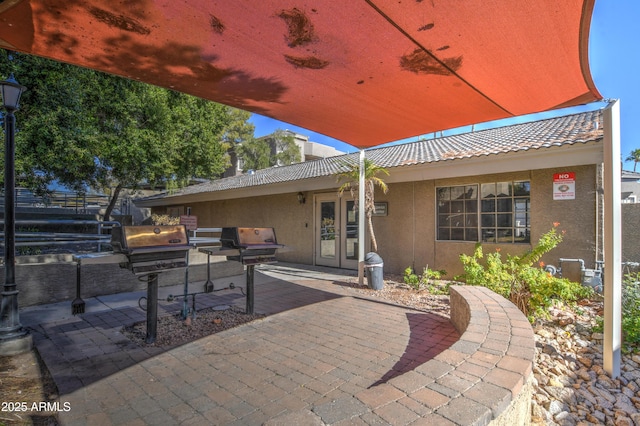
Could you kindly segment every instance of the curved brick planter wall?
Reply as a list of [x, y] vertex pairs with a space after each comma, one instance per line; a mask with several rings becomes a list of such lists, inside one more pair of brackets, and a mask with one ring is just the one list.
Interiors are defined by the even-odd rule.
[[436, 380], [429, 388], [436, 391], [434, 398], [440, 398], [439, 403], [430, 416], [446, 419], [458, 425], [526, 425], [530, 423], [530, 406], [533, 389], [533, 365], [535, 353], [535, 343], [533, 330], [527, 319], [514, 304], [486, 288], [477, 286], [452, 286], [450, 290], [451, 320], [461, 335], [460, 339], [448, 349], [418, 368]]

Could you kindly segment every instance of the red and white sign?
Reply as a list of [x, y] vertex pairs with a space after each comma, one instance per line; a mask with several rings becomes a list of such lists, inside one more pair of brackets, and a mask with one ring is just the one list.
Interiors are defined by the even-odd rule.
[[571, 200], [575, 199], [575, 172], [564, 172], [554, 174], [553, 183], [553, 200]]
[[198, 227], [197, 216], [189, 215], [181, 215], [180, 218], [180, 223], [181, 225], [185, 225], [187, 230], [190, 231], [196, 230]]

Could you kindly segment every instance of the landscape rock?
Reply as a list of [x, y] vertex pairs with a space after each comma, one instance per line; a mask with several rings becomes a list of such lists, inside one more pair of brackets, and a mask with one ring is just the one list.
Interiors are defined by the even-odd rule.
[[593, 425], [640, 426], [640, 354], [622, 355], [620, 378], [612, 379], [604, 369], [602, 347], [603, 333], [592, 332], [597, 313], [601, 311], [601, 303], [582, 304], [580, 314], [570, 315], [564, 310], [551, 310], [551, 321], [538, 321], [535, 329], [536, 349], [536, 361], [534, 369], [536, 380], [532, 411], [532, 424], [559, 425]]
[[[549, 320], [537, 319], [534, 325], [536, 359], [533, 367], [534, 381], [534, 391], [531, 410], [531, 424], [536, 426], [549, 425], [569, 425], [584, 426], [599, 425], [640, 426], [640, 354], [623, 354], [621, 361], [621, 376], [613, 380], [603, 369], [603, 333], [593, 332], [597, 316], [603, 314], [603, 301], [581, 300], [580, 309], [573, 312], [563, 309], [551, 308]], [[416, 291], [403, 291], [408, 288], [397, 279], [386, 283], [382, 291], [361, 290], [370, 296], [389, 300], [418, 309], [449, 316], [449, 307], [446, 299]]]

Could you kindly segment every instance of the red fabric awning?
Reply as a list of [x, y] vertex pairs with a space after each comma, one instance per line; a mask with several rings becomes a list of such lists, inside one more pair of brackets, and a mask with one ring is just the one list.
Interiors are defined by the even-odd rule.
[[449, 128], [589, 102], [601, 98], [591, 78], [588, 65], [588, 36], [594, 0], [506, 0], [502, 1], [468, 0], [462, 2], [435, 0], [261, 0], [214, 1], [210, 0], [106, 2], [99, 0], [7, 0], [0, 5], [0, 47], [38, 55], [163, 86], [288, 122], [335, 138], [360, 148]]

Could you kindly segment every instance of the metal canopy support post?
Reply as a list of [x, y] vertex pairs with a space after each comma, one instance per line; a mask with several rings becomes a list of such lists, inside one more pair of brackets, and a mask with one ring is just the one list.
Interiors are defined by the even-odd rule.
[[604, 369], [614, 379], [620, 375], [621, 363], [621, 302], [622, 298], [621, 241], [621, 181], [620, 148], [620, 111], [619, 100], [614, 100], [603, 110], [604, 132], [604, 261], [605, 266], [604, 275], [604, 342], [603, 353]]
[[365, 245], [365, 165], [365, 150], [361, 148], [359, 158], [359, 174], [358, 197], [358, 280], [360, 286], [364, 285], [364, 267]]

